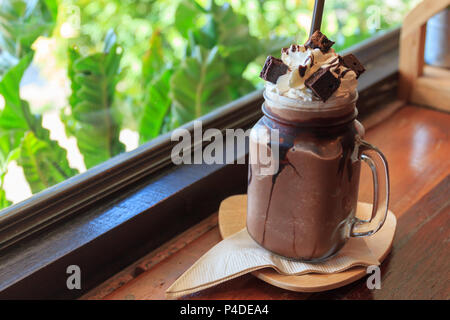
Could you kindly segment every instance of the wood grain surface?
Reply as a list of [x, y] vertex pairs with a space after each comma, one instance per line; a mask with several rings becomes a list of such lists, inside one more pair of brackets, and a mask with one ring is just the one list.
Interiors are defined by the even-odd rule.
[[[397, 229], [392, 251], [382, 265], [382, 288], [378, 290], [367, 290], [364, 278], [342, 288], [320, 293], [300, 293], [287, 291], [270, 285], [251, 275], [246, 275], [184, 298], [189, 299], [386, 299], [450, 299], [449, 273], [450, 205], [450, 114], [409, 105], [400, 109], [384, 121], [367, 130], [365, 139], [380, 148], [388, 159], [391, 184], [391, 196], [390, 209], [397, 215]], [[139, 261], [82, 297], [82, 299], [164, 299], [166, 289], [204, 253], [222, 239], [216, 224], [217, 213], [207, 220], [194, 227], [159, 249], [150, 253]], [[372, 190], [372, 180], [368, 169], [362, 169], [359, 197], [360, 201], [371, 202]], [[155, 263], [150, 263], [156, 256], [163, 257]]]

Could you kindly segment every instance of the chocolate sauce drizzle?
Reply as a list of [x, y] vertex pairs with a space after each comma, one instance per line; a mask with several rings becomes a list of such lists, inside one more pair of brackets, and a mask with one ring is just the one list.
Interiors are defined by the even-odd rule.
[[306, 65], [299, 65], [298, 70], [300, 76], [303, 77], [304, 77], [307, 67]]
[[[339, 79], [341, 79], [344, 77], [347, 72], [352, 71], [351, 69], [347, 68], [343, 65], [341, 57], [339, 57], [341, 56], [337, 57], [331, 61], [330, 62], [328, 67], [331, 71], [332, 68], [336, 68], [333, 71], [337, 74]], [[343, 69], [342, 73], [339, 68], [339, 66], [343, 66], [344, 71]]]
[[350, 158], [353, 151], [355, 147], [355, 135], [357, 134], [356, 130], [354, 126], [352, 126], [352, 128], [349, 133], [345, 134], [340, 140], [341, 145], [343, 152], [342, 157], [339, 162], [338, 173], [341, 177], [343, 174], [344, 168], [347, 163], [347, 168], [348, 180], [351, 181], [352, 177], [352, 162]]
[[[330, 61], [329, 65], [330, 63], [331, 65], [340, 59], [337, 57], [335, 58], [331, 61]], [[339, 62], [338, 63], [339, 65]]]
[[[295, 167], [289, 160], [287, 156], [287, 152], [294, 146], [294, 142], [289, 140], [283, 144], [279, 144], [279, 168], [277, 173], [272, 176], [272, 182], [269, 196], [269, 200], [266, 212], [263, 232], [262, 243], [264, 243], [265, 238], [267, 219], [268, 221], [270, 207], [273, 193], [274, 187], [279, 176], [286, 166], [288, 166], [292, 168], [298, 177], [302, 177], [298, 171]], [[271, 142], [268, 143], [268, 148], [272, 148]], [[294, 232], [295, 233], [295, 229]]]

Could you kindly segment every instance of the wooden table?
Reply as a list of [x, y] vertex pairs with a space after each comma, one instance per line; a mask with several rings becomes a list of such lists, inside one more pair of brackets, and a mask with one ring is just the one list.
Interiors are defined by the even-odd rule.
[[[392, 251], [381, 266], [382, 280], [382, 288], [378, 290], [369, 290], [366, 286], [365, 278], [344, 287], [323, 293], [296, 293], [274, 287], [250, 275], [246, 275], [198, 293], [185, 297], [185, 299], [444, 299], [450, 298], [450, 158], [450, 114], [410, 105], [401, 108], [386, 120], [372, 127], [367, 131], [365, 139], [380, 148], [388, 158], [391, 183], [391, 197], [390, 208], [399, 220]], [[81, 299], [165, 299], [164, 292], [176, 279], [200, 257], [221, 239], [217, 225], [217, 213], [208, 218], [141, 259], [87, 294]], [[372, 182], [368, 168], [362, 170], [359, 200], [371, 202]]]

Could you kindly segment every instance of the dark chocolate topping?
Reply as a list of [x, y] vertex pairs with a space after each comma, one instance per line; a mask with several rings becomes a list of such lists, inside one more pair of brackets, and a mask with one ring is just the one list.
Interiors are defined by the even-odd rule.
[[355, 72], [356, 73], [356, 77], [359, 78], [359, 77], [365, 70], [364, 66], [360, 63], [358, 59], [352, 54], [348, 54], [340, 58], [340, 62], [346, 67], [349, 68]]
[[335, 77], [332, 73], [329, 68], [321, 68], [314, 73], [307, 79], [305, 81], [305, 85], [314, 92], [315, 95], [325, 102], [338, 88], [340, 84], [340, 79]]
[[266, 60], [260, 75], [261, 78], [267, 81], [269, 81], [275, 84], [280, 76], [286, 74], [287, 70], [288, 70], [288, 66], [283, 63], [282, 60], [275, 58], [272, 56], [268, 56]]
[[328, 52], [328, 51], [335, 42], [334, 42], [330, 40], [323, 34], [318, 30], [316, 30], [307, 41], [304, 45], [312, 49], [318, 48], [324, 53]]

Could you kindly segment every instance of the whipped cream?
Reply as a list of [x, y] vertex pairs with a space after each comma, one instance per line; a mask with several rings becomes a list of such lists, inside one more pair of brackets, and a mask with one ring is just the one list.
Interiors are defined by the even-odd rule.
[[313, 101], [320, 100], [310, 89], [305, 86], [305, 80], [307, 79], [320, 68], [329, 68], [333, 75], [340, 78], [341, 82], [339, 87], [330, 98], [336, 98], [348, 96], [354, 94], [357, 86], [357, 81], [355, 72], [339, 63], [338, 55], [332, 47], [324, 54], [319, 48], [313, 49], [300, 45], [293, 44], [288, 48], [282, 49], [281, 60], [289, 68], [286, 74], [279, 77], [276, 84], [266, 81], [266, 91], [270, 94], [276, 94], [294, 99], [306, 101]]

